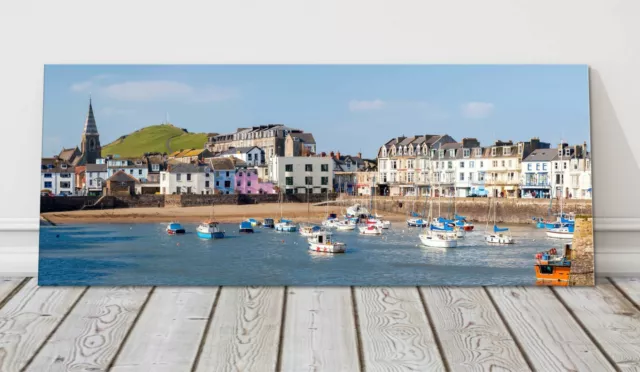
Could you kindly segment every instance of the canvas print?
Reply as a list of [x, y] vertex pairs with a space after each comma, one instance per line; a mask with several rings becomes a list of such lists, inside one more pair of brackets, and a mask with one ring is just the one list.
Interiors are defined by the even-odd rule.
[[593, 237], [588, 66], [578, 65], [46, 65], [45, 70], [43, 134], [40, 195], [41, 215], [39, 285], [593, 285]]

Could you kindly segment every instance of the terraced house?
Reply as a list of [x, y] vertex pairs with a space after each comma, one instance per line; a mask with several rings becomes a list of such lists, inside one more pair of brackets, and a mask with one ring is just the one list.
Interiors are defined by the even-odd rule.
[[428, 168], [431, 163], [432, 150], [440, 150], [441, 146], [450, 143], [457, 143], [450, 135], [443, 135], [417, 135], [409, 137], [402, 136], [393, 138], [380, 147], [378, 154], [378, 186], [380, 195], [409, 195], [417, 193], [424, 195], [430, 190], [429, 181], [427, 177]]

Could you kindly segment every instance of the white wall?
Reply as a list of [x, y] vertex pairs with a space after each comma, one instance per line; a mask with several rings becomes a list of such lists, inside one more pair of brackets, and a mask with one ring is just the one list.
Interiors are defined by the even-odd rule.
[[[638, 42], [640, 1], [632, 0], [539, 0], [533, 1], [491, 0], [409, 0], [402, 2], [371, 0], [300, 2], [283, 0], [243, 2], [197, 2], [188, 0], [178, 9], [172, 3], [147, 0], [115, 3], [111, 6], [87, 8], [87, 3], [79, 0], [43, 1], [3, 1], [0, 17], [0, 34], [13, 36], [3, 38], [3, 57], [0, 61], [0, 95], [3, 129], [11, 129], [13, 136], [3, 147], [7, 154], [20, 154], [19, 161], [6, 162], [4, 170], [7, 174], [20, 174], [20, 182], [1, 182], [0, 189], [3, 207], [0, 211], [0, 271], [34, 273], [37, 269], [37, 248], [40, 174], [40, 151], [35, 151], [41, 142], [43, 82], [43, 63], [396, 63], [585, 63], [590, 65], [594, 205], [596, 218], [596, 270], [600, 273], [640, 272], [640, 202], [629, 190], [640, 190], [640, 147], [630, 145], [640, 136], [640, 112], [636, 107], [640, 93], [640, 46]], [[138, 35], [142, 29], [154, 29], [153, 37], [145, 38], [145, 48], [140, 48]], [[172, 19], [172, 27], [155, 27], [161, 19]], [[176, 17], [176, 12], [188, 10], [189, 17]], [[324, 137], [315, 130], [316, 139], [320, 145]], [[386, 134], [374, 142], [376, 147], [386, 139]], [[118, 19], [118, 27], [113, 27], [113, 19]], [[148, 16], [149, 9], [153, 9], [153, 17]]]
[[[171, 173], [167, 171], [160, 172], [160, 193], [167, 194], [177, 193], [177, 189], [180, 188], [180, 194], [187, 194], [187, 188], [191, 186], [191, 194], [209, 194], [213, 193], [213, 180], [214, 182], [213, 172], [208, 173], [209, 177], [206, 177], [206, 173], [196, 172], [188, 173], [191, 175], [191, 179], [187, 181], [187, 173]], [[209, 181], [209, 188], [206, 187], [206, 181]], [[180, 178], [178, 181], [178, 174], [180, 174]]]
[[[329, 191], [333, 189], [333, 159], [329, 157], [274, 157], [271, 161], [272, 163], [270, 176], [273, 183], [283, 189], [291, 189], [314, 188], [313, 192], [318, 193], [322, 191], [315, 188], [325, 188]], [[286, 177], [293, 177], [293, 186], [286, 185]], [[306, 185], [305, 180], [306, 177], [312, 177], [313, 185]], [[308, 164], [312, 166], [312, 172], [307, 172], [305, 166]], [[323, 177], [327, 177], [327, 182], [324, 186], [321, 181]], [[286, 171], [286, 165], [292, 165], [292, 171]], [[327, 171], [322, 171], [322, 165], [327, 165]]]

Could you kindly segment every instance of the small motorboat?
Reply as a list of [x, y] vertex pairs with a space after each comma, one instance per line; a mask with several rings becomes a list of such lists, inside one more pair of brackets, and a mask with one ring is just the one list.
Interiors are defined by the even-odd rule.
[[313, 233], [308, 240], [309, 250], [316, 252], [331, 253], [344, 253], [346, 250], [346, 244], [341, 242], [337, 242], [333, 241], [333, 234], [328, 231], [321, 230]]
[[295, 224], [290, 220], [285, 219], [281, 219], [279, 223], [275, 224], [275, 229], [276, 231], [289, 232], [296, 232], [297, 230], [297, 225]]
[[427, 226], [427, 221], [419, 217], [417, 218], [413, 217], [415, 218], [408, 218], [406, 222], [409, 227], [423, 227]]
[[546, 232], [547, 237], [557, 239], [571, 239], [573, 238], [574, 230], [574, 225], [572, 224], [567, 224], [560, 227], [549, 229]]
[[351, 231], [355, 230], [356, 226], [355, 224], [348, 220], [345, 220], [341, 221], [337, 224], [336, 229], [342, 231]]
[[322, 225], [325, 227], [330, 228], [337, 227], [340, 222], [341, 221], [336, 218], [331, 218], [322, 222]]
[[257, 220], [253, 218], [246, 219], [248, 220], [246, 221], [250, 222], [253, 227], [260, 226], [261, 223]]
[[197, 231], [197, 235], [202, 238], [209, 239], [221, 239], [225, 237], [225, 233], [219, 229], [217, 221], [208, 220], [203, 222], [198, 226]]
[[304, 226], [299, 229], [301, 235], [306, 237], [310, 237], [315, 233], [320, 231], [323, 229], [319, 226], [315, 225], [311, 225], [307, 226]]
[[565, 245], [564, 252], [559, 255], [555, 247], [546, 252], [540, 252], [535, 255], [536, 260], [534, 265], [536, 277], [536, 285], [568, 286], [569, 282], [571, 267], [572, 244], [570, 243]]
[[357, 228], [359, 228], [359, 233], [362, 235], [381, 235], [382, 233], [382, 228], [379, 227], [375, 225], [370, 225], [364, 224], [366, 225], [361, 225]]
[[274, 220], [270, 218], [265, 218], [262, 224], [262, 228], [274, 228], [275, 224], [274, 225]]
[[253, 226], [250, 221], [242, 221], [239, 226], [239, 232], [242, 233], [253, 233], [254, 231]]
[[485, 237], [486, 242], [490, 243], [499, 244], [514, 244], [515, 242], [514, 238], [511, 236], [509, 228], [500, 228], [496, 225], [494, 225], [493, 234], [489, 233]]
[[170, 235], [182, 234], [186, 233], [184, 228], [180, 223], [176, 222], [170, 222], [166, 228], [166, 232]]

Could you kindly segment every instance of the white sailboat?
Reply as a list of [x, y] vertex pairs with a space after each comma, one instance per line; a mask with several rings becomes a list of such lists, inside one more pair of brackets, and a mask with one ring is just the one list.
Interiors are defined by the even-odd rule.
[[[422, 228], [422, 232], [418, 236], [422, 244], [429, 247], [448, 248], [453, 248], [458, 246], [457, 236], [456, 236], [455, 232], [445, 230], [444, 228], [440, 228], [429, 222], [428, 226]], [[427, 221], [432, 221], [432, 217], [433, 203], [432, 198], [429, 198], [429, 211]]]
[[514, 244], [515, 242], [514, 238], [511, 235], [509, 228], [499, 228], [496, 224], [496, 215], [497, 205], [493, 208], [494, 212], [493, 217], [493, 232], [489, 231], [488, 227], [491, 214], [491, 210], [492, 204], [490, 199], [490, 203], [489, 214], [487, 220], [487, 224], [485, 230], [485, 241], [489, 243], [500, 244]]
[[[564, 195], [564, 191], [565, 190], [561, 189], [560, 196], [560, 214], [558, 218], [561, 223], [559, 227], [555, 227], [547, 230], [546, 233], [547, 237], [555, 239], [572, 239], [574, 231], [574, 223], [562, 223], [564, 218], [563, 205]], [[562, 148], [562, 152], [560, 157], [561, 161], [563, 160], [564, 148]]]
[[275, 224], [275, 229], [276, 231], [287, 232], [293, 232], [297, 231], [297, 225], [294, 224], [293, 221], [286, 219], [283, 218], [283, 195], [281, 191], [280, 193], [280, 220], [279, 222]]

